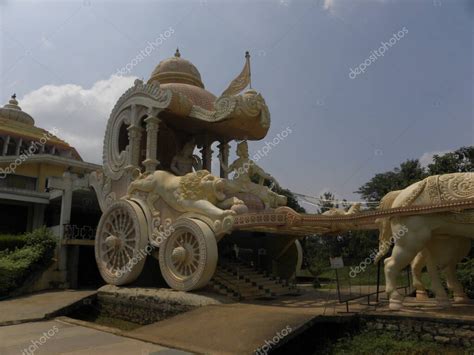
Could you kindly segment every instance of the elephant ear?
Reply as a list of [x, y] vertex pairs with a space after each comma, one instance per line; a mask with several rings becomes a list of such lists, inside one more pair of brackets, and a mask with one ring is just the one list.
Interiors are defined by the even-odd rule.
[[[406, 198], [400, 207], [408, 207], [412, 205], [414, 201], [418, 198], [425, 189], [426, 186], [429, 178], [422, 180], [421, 182], [415, 183], [415, 187], [408, 197], [406, 197]], [[411, 188], [414, 185], [410, 185], [407, 189]]]

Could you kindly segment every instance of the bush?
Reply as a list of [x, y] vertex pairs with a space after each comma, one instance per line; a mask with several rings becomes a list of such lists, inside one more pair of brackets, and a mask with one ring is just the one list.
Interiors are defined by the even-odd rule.
[[56, 244], [56, 240], [50, 231], [43, 227], [25, 235], [25, 243], [23, 247], [12, 251], [8, 250], [0, 251], [0, 296], [4, 296], [14, 289], [20, 287], [24, 282], [32, 273], [45, 268], [50, 264], [53, 256]]
[[26, 240], [25, 235], [0, 235], [0, 251], [7, 250], [14, 250], [18, 248], [22, 248], [26, 243]]
[[474, 298], [474, 259], [468, 259], [466, 262], [458, 264], [457, 273], [459, 280], [462, 284], [466, 293], [470, 298]]

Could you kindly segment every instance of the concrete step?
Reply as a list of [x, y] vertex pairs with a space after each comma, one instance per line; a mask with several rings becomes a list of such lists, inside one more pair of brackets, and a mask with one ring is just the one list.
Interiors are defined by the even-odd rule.
[[227, 269], [229, 268], [223, 270], [226, 272], [231, 273], [235, 275], [237, 274], [242, 275], [257, 275], [266, 276], [264, 272], [256, 270], [246, 270], [238, 269], [240, 270], [234, 269]]
[[274, 280], [268, 277], [264, 277], [260, 276], [261, 277], [247, 277], [245, 278], [252, 282], [258, 284], [267, 282], [278, 283], [278, 281], [276, 280]]
[[265, 297], [274, 297], [285, 294], [294, 293], [295, 291], [289, 287], [286, 281], [267, 273], [243, 264], [233, 262], [231, 263], [223, 263], [218, 266], [216, 273], [212, 281], [215, 288], [218, 292], [223, 293], [231, 297], [242, 299]]
[[266, 296], [266, 293], [261, 290], [247, 290], [249, 291], [245, 291], [241, 292], [241, 296], [244, 298], [258, 297], [262, 297]]
[[242, 281], [235, 280], [227, 281], [229, 280], [224, 280], [217, 278], [216, 277], [215, 281], [220, 284], [230, 288], [230, 289], [234, 289], [237, 287], [241, 288], [246, 287], [254, 287], [251, 283]]

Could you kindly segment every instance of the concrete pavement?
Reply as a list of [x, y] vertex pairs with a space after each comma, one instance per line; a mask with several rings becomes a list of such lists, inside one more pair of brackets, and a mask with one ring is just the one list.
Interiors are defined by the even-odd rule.
[[30, 321], [36, 321], [55, 316], [57, 312], [95, 294], [97, 291], [79, 290], [59, 290], [57, 291], [48, 291], [22, 296], [0, 301], [0, 326], [18, 324]]
[[153, 354], [166, 355], [166, 354], [173, 355], [190, 354], [177, 350], [169, 349], [161, 346], [123, 337], [93, 329], [72, 324], [68, 324], [57, 320], [36, 322], [0, 327], [0, 354], [5, 355], [59, 355], [149, 355]]
[[199, 308], [177, 316], [130, 331], [122, 333], [127, 336], [175, 348], [185, 349], [192, 352], [218, 354], [250, 354], [270, 341], [277, 339], [277, 343], [286, 341], [299, 331], [306, 324], [319, 315], [324, 313], [324, 307], [318, 308], [305, 308], [259, 304], [240, 303], [221, 305], [212, 305]]

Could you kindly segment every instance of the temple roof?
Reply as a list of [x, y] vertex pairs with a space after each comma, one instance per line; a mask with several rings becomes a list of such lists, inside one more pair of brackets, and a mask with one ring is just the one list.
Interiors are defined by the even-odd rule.
[[46, 145], [55, 146], [64, 151], [71, 151], [73, 159], [82, 160], [82, 159], [74, 147], [71, 147], [68, 143], [44, 129], [34, 125], [35, 121], [29, 114], [23, 111], [19, 105], [14, 94], [9, 101], [9, 103], [0, 108], [0, 134], [17, 138], [21, 138], [24, 140], [40, 142], [41, 138], [48, 137]]
[[182, 58], [178, 48], [175, 54], [173, 57], [164, 60], [159, 63], [152, 73], [149, 82], [159, 82], [160, 84], [177, 83], [186, 84], [199, 87], [204, 89], [204, 85], [202, 82], [200, 73], [194, 65], [189, 61]]
[[34, 124], [34, 119], [30, 115], [25, 112], [23, 112], [19, 105], [16, 99], [16, 94], [13, 94], [8, 104], [4, 105], [0, 110], [0, 117], [8, 119], [14, 121], [33, 126]]

